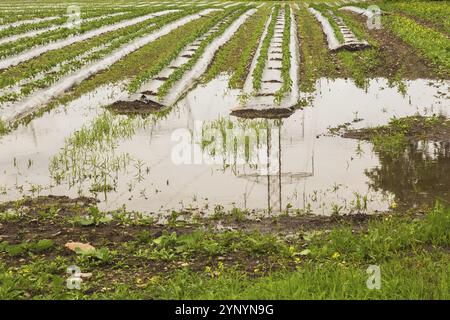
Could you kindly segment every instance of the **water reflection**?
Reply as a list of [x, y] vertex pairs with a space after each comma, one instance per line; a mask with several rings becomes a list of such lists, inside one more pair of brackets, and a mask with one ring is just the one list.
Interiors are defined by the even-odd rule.
[[[24, 195], [49, 194], [75, 196], [82, 195], [99, 197], [101, 209], [112, 210], [124, 205], [130, 210], [145, 212], [169, 212], [173, 209], [188, 209], [209, 212], [218, 204], [226, 208], [236, 207], [273, 212], [293, 208], [318, 214], [387, 210], [394, 202], [420, 205], [424, 202], [432, 202], [435, 196], [449, 199], [449, 183], [447, 174], [450, 164], [448, 144], [421, 143], [410, 147], [400, 159], [374, 153], [371, 144], [338, 137], [321, 136], [329, 128], [358, 119], [354, 126], [363, 127], [386, 124], [393, 115], [399, 117], [416, 114], [429, 115], [435, 113], [449, 114], [450, 109], [441, 93], [447, 91], [445, 83], [434, 83], [431, 87], [427, 80], [416, 80], [407, 84], [407, 94], [403, 97], [383, 79], [373, 80], [366, 91], [360, 90], [349, 81], [323, 79], [319, 82], [310, 107], [297, 111], [288, 118], [277, 120], [240, 119], [229, 114], [238, 104], [240, 91], [227, 89], [227, 78], [219, 78], [190, 92], [181, 102], [162, 118], [151, 116], [145, 118], [116, 115], [97, 107], [100, 101], [112, 101], [111, 90], [101, 91], [82, 98], [65, 108], [56, 109], [20, 128], [0, 140], [0, 201], [20, 198]], [[172, 138], [180, 130], [189, 137], [187, 149], [191, 152], [191, 161], [178, 163], [173, 158], [174, 149], [180, 147], [180, 141]], [[231, 127], [233, 135], [227, 137], [227, 131]]]
[[440, 142], [426, 141], [422, 141], [409, 144], [405, 149], [402, 156], [396, 157], [383, 153], [378, 153], [380, 163], [377, 167], [367, 170], [366, 173], [370, 180], [369, 184], [374, 190], [393, 193], [397, 202], [404, 207], [417, 207], [425, 205], [432, 206], [437, 199], [450, 203], [450, 179], [449, 175], [450, 169], [450, 140]]

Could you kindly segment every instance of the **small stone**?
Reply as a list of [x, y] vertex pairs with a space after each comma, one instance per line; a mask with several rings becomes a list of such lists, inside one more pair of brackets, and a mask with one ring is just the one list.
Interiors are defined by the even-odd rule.
[[73, 242], [69, 242], [65, 244], [65, 247], [72, 251], [76, 252], [78, 248], [81, 252], [87, 252], [94, 251], [95, 249], [95, 247], [94, 247], [88, 243]]

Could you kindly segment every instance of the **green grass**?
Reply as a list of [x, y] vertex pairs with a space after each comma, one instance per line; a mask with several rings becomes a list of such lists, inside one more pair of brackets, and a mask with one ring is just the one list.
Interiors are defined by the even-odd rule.
[[371, 77], [371, 72], [379, 63], [379, 56], [377, 50], [373, 48], [369, 49], [366, 49], [362, 51], [353, 52], [349, 51], [341, 51], [336, 54], [342, 64], [347, 70], [348, 73], [357, 86], [361, 88], [367, 88], [369, 81]]
[[[202, 228], [183, 231], [184, 221], [177, 220], [178, 212], [169, 219], [169, 227], [156, 237], [147, 224], [140, 232], [133, 231], [129, 236], [130, 241], [118, 243], [99, 238], [96, 252], [61, 256], [63, 250], [57, 238], [53, 241], [43, 239], [13, 244], [3, 242], [0, 246], [0, 298], [5, 299], [172, 299], [449, 299], [450, 277], [449, 251], [450, 241], [450, 209], [438, 205], [425, 215], [393, 213], [371, 220], [363, 228], [338, 223], [329, 231], [320, 230], [300, 231], [288, 239], [277, 234], [240, 231], [219, 232]], [[73, 264], [94, 275], [83, 283], [82, 290], [69, 290], [65, 287], [66, 267]], [[377, 290], [368, 289], [366, 284], [369, 277], [366, 271], [370, 265], [380, 266], [381, 288]], [[119, 222], [119, 215], [115, 214], [110, 219], [91, 226], [100, 229], [110, 224]], [[59, 215], [38, 218], [38, 223], [52, 218], [54, 223], [64, 223], [64, 217]], [[148, 270], [144, 266], [155, 264], [168, 267], [166, 272], [160, 267]], [[90, 210], [95, 216], [106, 217], [97, 210]], [[4, 223], [20, 223], [20, 219], [2, 221]], [[18, 258], [24, 258], [19, 264]]]
[[186, 272], [180, 272], [164, 286], [154, 288], [157, 294], [156, 299], [252, 299], [265, 300], [278, 299], [289, 300], [312, 299], [444, 299], [449, 299], [449, 281], [448, 256], [432, 252], [434, 253], [421, 253], [414, 257], [405, 257], [394, 259], [380, 265], [382, 280], [380, 290], [371, 290], [367, 288], [366, 283], [368, 276], [366, 272], [367, 265], [357, 267], [333, 262], [327, 262], [319, 265], [315, 264], [306, 264], [294, 272], [282, 272], [266, 277], [255, 279], [250, 278], [238, 273], [228, 272], [214, 278]]
[[[311, 242], [304, 263], [299, 264], [294, 272], [281, 271], [259, 278], [251, 278], [244, 274], [219, 268], [214, 277], [185, 271], [178, 272], [164, 286], [152, 287], [157, 293], [157, 298], [168, 299], [326, 299], [449, 299], [450, 271], [448, 248], [450, 244], [450, 210], [438, 207], [423, 220], [413, 220], [389, 217], [384, 220], [371, 223], [366, 233], [353, 232], [351, 228], [336, 228], [327, 236], [315, 236]], [[366, 285], [368, 277], [366, 270], [369, 265], [379, 265], [381, 272], [381, 290], [369, 290]]]

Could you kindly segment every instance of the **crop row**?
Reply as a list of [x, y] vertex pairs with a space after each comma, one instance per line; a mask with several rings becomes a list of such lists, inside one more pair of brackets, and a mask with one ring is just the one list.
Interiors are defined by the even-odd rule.
[[450, 39], [441, 33], [430, 28], [422, 25], [409, 18], [397, 15], [391, 15], [385, 19], [388, 23], [390, 29], [405, 42], [419, 51], [421, 55], [432, 63], [442, 75], [449, 76], [450, 74], [450, 57], [449, 53], [450, 49]]
[[82, 25], [78, 28], [63, 28], [43, 33], [36, 37], [29, 37], [20, 40], [20, 43], [7, 43], [0, 46], [0, 57], [4, 58], [24, 51], [33, 47], [39, 46], [75, 35], [83, 34], [89, 31], [97, 29], [104, 26], [109, 25], [156, 12], [163, 10], [158, 8], [159, 9], [152, 9], [135, 12], [131, 12], [123, 15], [115, 16], [100, 20], [93, 21]]
[[150, 68], [141, 73], [129, 84], [128, 88], [130, 92], [134, 92], [139, 89], [142, 84], [158, 74], [162, 70], [170, 64], [183, 50], [186, 46], [193, 42], [207, 32], [222, 20], [229, 16], [231, 14], [237, 10], [235, 9], [229, 9], [216, 16], [200, 29], [197, 30], [188, 36], [183, 38], [178, 41], [176, 46], [174, 50], [167, 54], [165, 58]]
[[[82, 53], [81, 48], [86, 48], [82, 50], [88, 50], [105, 42], [111, 41], [111, 39], [115, 39], [123, 35], [124, 31], [132, 33], [151, 26], [156, 21], [165, 20], [165, 17], [155, 17], [151, 20], [141, 22], [123, 29], [119, 29], [105, 33], [89, 39], [71, 44], [64, 48], [54, 50], [50, 50], [44, 53], [40, 56], [16, 66], [11, 67], [7, 70], [1, 71], [2, 77], [0, 85], [0, 88], [6, 85], [11, 85], [18, 80], [29, 77], [39, 72], [47, 70], [55, 65], [55, 62], [72, 58]], [[166, 16], [169, 20], [171, 16], [178, 16], [180, 15], [169, 14]], [[20, 68], [21, 65], [25, 65], [27, 68]], [[187, 9], [186, 14], [192, 11]], [[99, 39], [104, 39], [104, 41], [96, 41]], [[44, 57], [45, 55], [46, 59], [40, 59], [40, 57]], [[34, 64], [34, 61], [38, 61], [39, 63]], [[54, 53], [58, 53], [57, 57]], [[12, 69], [12, 72], [7, 71]]]
[[281, 74], [283, 82], [282, 87], [276, 92], [275, 99], [278, 103], [281, 99], [287, 92], [291, 91], [292, 87], [292, 80], [290, 75], [291, 63], [291, 54], [290, 50], [291, 34], [291, 14], [290, 5], [286, 4], [284, 10], [285, 19], [285, 23], [283, 32], [282, 47], [282, 67]]
[[[5, 101], [10, 100], [14, 100], [23, 95], [28, 94], [35, 89], [47, 86], [53, 83], [63, 75], [75, 70], [88, 63], [99, 59], [106, 56], [116, 49], [132, 40], [156, 30], [166, 24], [198, 11], [199, 10], [196, 8], [174, 13], [154, 19], [151, 24], [140, 24], [109, 34], [59, 50], [49, 52], [45, 55], [35, 59], [6, 70], [2, 75], [0, 83], [0, 88], [16, 84], [26, 79], [32, 79], [21, 88], [20, 94], [4, 95], [1, 100]], [[39, 78], [34, 81], [33, 78]], [[53, 72], [50, 70], [57, 70]]]
[[[59, 26], [63, 27], [67, 24], [69, 20], [69, 16], [65, 13], [55, 15], [51, 14], [46, 15], [43, 19], [49, 19], [47, 20], [23, 20], [17, 21], [7, 24], [5, 23], [0, 29], [0, 39], [3, 38], [38, 30], [43, 30], [54, 27]], [[99, 10], [85, 11], [80, 13], [81, 23], [85, 23], [85, 20], [94, 19], [96, 18], [100, 20], [108, 17], [108, 16], [121, 14], [126, 17], [126, 15], [131, 11], [114, 11], [102, 9], [103, 10]], [[31, 21], [28, 23], [19, 24], [26, 21]], [[10, 27], [6, 26], [10, 25]]]
[[[68, 12], [69, 5], [67, 5], [62, 8], [41, 9], [39, 10], [33, 9], [15, 10], [7, 11], [0, 8], [0, 14], [1, 24], [20, 23], [27, 20], [41, 19], [51, 17], [59, 17], [66, 16]], [[109, 8], [101, 6], [85, 7], [79, 5], [80, 11], [80, 17], [85, 18], [94, 15], [108, 14], [113, 13], [137, 10], [136, 8]], [[33, 23], [27, 23], [32, 25]]]
[[441, 1], [437, 2], [429, 1], [422, 2], [416, 1], [408, 1], [406, 2], [384, 2], [382, 8], [384, 9], [406, 14], [413, 18], [417, 17], [422, 20], [434, 24], [438, 30], [438, 31], [442, 31], [448, 35], [450, 34], [450, 3], [447, 1]]
[[322, 4], [316, 4], [312, 6], [310, 7], [312, 7], [320, 12], [328, 21], [333, 29], [334, 32], [337, 39], [341, 44], [344, 43], [344, 38], [342, 33], [336, 21], [333, 19], [333, 15], [336, 14], [336, 11], [332, 11], [330, 7], [327, 6]]
[[210, 81], [221, 73], [225, 72], [229, 74], [229, 84], [230, 88], [242, 88], [249, 71], [249, 67], [255, 54], [263, 33], [265, 25], [270, 13], [270, 6], [265, 6], [260, 9], [244, 23], [232, 39], [219, 49], [214, 58], [213, 62], [201, 81], [205, 82]]
[[210, 13], [192, 21], [178, 28], [135, 51], [124, 58], [118, 61], [103, 72], [99, 73], [84, 81], [62, 96], [57, 99], [49, 106], [50, 108], [56, 105], [66, 103], [103, 85], [114, 82], [120, 82], [123, 80], [130, 80], [148, 77], [148, 72], [154, 69], [158, 69], [158, 65], [165, 65], [168, 56], [177, 49], [180, 39], [190, 38], [192, 34], [196, 34], [216, 16]]
[[269, 24], [267, 32], [263, 40], [259, 56], [258, 56], [256, 65], [253, 71], [252, 76], [253, 88], [258, 91], [261, 87], [261, 82], [264, 69], [267, 62], [269, 49], [271, 41], [273, 37], [275, 30], [275, 26], [279, 12], [281, 6], [276, 5], [272, 13], [271, 20]]
[[239, 8], [230, 15], [221, 24], [218, 30], [210, 35], [200, 42], [198, 49], [197, 49], [189, 60], [174, 71], [164, 83], [163, 85], [158, 88], [158, 97], [162, 97], [166, 95], [171, 87], [179, 80], [186, 71], [190, 70], [201, 57], [209, 43], [215, 38], [224, 33], [225, 31], [232, 22], [239, 18], [245, 11], [250, 10], [247, 8]]

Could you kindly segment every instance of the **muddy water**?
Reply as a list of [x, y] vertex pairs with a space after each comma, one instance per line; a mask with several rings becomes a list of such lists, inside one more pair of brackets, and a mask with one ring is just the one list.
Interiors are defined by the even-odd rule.
[[[291, 117], [278, 121], [243, 120], [228, 115], [239, 102], [239, 91], [227, 89], [227, 80], [222, 77], [191, 91], [166, 117], [158, 119], [115, 116], [97, 106], [107, 98], [111, 101], [125, 94], [117, 87], [98, 90], [96, 94], [83, 97], [65, 108], [56, 109], [0, 140], [0, 201], [20, 198], [24, 195], [51, 194], [76, 196], [80, 195], [97, 196], [102, 209], [115, 209], [125, 204], [127, 209], [147, 212], [168, 212], [172, 209], [192, 209], [213, 210], [216, 205], [275, 211], [289, 207], [310, 210], [318, 214], [345, 212], [386, 210], [394, 203], [408, 202], [413, 205], [419, 205], [439, 197], [450, 200], [448, 177], [445, 173], [450, 167], [449, 144], [420, 144], [410, 147], [402, 159], [394, 159], [374, 153], [370, 144], [326, 135], [328, 129], [350, 121], [355, 128], [385, 124], [393, 116], [399, 117], [418, 113], [426, 115], [441, 113], [450, 116], [450, 107], [448, 101], [448, 84], [431, 84], [425, 80], [408, 82], [406, 95], [400, 94], [396, 88], [390, 88], [383, 79], [372, 80], [366, 92], [345, 80], [329, 81], [325, 79], [318, 82], [316, 91], [312, 97], [312, 107], [297, 111]], [[102, 116], [116, 128], [124, 127], [122, 132], [110, 136], [96, 144], [76, 144], [67, 139], [84, 125], [89, 129], [90, 123]], [[229, 145], [222, 140], [226, 135], [233, 138], [249, 137], [246, 144]], [[227, 131], [231, 125], [236, 129]]]

